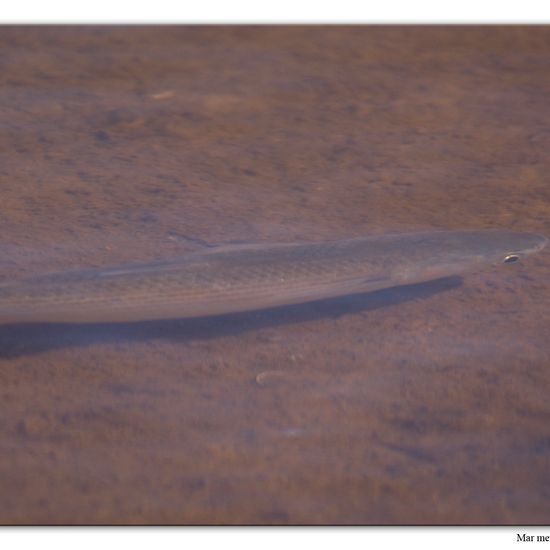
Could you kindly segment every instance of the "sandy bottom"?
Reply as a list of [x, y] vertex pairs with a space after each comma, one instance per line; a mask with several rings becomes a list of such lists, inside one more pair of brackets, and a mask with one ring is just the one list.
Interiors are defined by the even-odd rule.
[[[371, 524], [525, 524], [550, 522], [550, 249], [525, 261], [455, 278], [299, 306], [212, 318], [114, 325], [0, 326], [0, 523]], [[334, 239], [399, 231], [500, 228], [550, 233], [550, 132], [550, 28], [281, 27], [1, 28], [0, 162], [0, 278], [161, 258], [197, 251], [206, 244]]]

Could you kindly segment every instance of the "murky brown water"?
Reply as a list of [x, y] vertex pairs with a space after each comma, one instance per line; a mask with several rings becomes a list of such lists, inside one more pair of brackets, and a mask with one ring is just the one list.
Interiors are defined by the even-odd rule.
[[[117, 325], [0, 327], [0, 523], [548, 523], [550, 519], [550, 249], [524, 262], [442, 281], [314, 304], [209, 319]], [[499, 228], [550, 233], [550, 27], [397, 28], [393, 27], [87, 27], [4, 28], [0, 28], [1, 278], [48, 271], [106, 265], [181, 255], [209, 243], [322, 240], [399, 231]]]

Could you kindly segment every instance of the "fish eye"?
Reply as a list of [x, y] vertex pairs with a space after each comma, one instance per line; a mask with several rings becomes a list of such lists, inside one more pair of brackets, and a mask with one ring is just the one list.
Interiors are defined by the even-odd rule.
[[517, 254], [509, 254], [503, 259], [503, 263], [512, 263], [517, 262], [520, 258], [521, 257]]

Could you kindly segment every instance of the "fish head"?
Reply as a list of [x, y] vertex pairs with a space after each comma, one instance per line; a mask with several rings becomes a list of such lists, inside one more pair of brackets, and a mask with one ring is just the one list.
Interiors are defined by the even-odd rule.
[[495, 231], [494, 235], [490, 232], [480, 238], [481, 244], [486, 250], [485, 254], [492, 264], [506, 264], [515, 263], [526, 256], [537, 253], [543, 249], [548, 243], [548, 239], [544, 236], [536, 233]]
[[485, 231], [462, 231], [438, 232], [418, 234], [416, 239], [411, 241], [402, 264], [396, 266], [395, 278], [403, 283], [424, 281], [436, 278], [456, 275], [493, 265], [515, 263], [527, 256], [538, 252], [544, 248], [548, 242], [547, 237], [534, 233], [494, 230]]

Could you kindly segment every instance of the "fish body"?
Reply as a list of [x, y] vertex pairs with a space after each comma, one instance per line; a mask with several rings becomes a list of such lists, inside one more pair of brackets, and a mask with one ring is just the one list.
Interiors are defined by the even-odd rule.
[[545, 246], [547, 240], [542, 235], [504, 231], [448, 231], [374, 236], [329, 242], [252, 245], [222, 247], [165, 261], [100, 269], [55, 273], [7, 282], [0, 284], [0, 323], [45, 322], [72, 323], [123, 322], [204, 316], [259, 309], [299, 303], [425, 281], [440, 277], [459, 274], [493, 264], [514, 261], [522, 256], [537, 252]]

